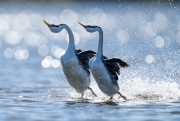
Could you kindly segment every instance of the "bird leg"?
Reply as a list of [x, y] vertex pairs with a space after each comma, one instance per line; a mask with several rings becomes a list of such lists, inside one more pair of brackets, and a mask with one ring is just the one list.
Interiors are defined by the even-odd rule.
[[97, 96], [94, 92], [89, 86], [88, 88], [92, 93], [96, 98]]
[[81, 94], [81, 98], [83, 99], [84, 93], [83, 91]]
[[119, 92], [116, 93], [120, 95], [120, 97], [121, 97], [125, 100], [127, 101], [127, 97], [123, 95]]

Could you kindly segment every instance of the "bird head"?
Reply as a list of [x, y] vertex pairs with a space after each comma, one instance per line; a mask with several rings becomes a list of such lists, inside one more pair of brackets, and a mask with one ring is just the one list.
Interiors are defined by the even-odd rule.
[[43, 21], [50, 29], [53, 33], [57, 33], [63, 30], [65, 28], [63, 27], [65, 24], [56, 25], [52, 24], [50, 24], [44, 20]]
[[83, 23], [77, 22], [86, 29], [86, 31], [91, 33], [94, 32], [99, 31], [99, 29], [102, 29], [100, 27], [96, 26], [85, 25], [81, 24]]

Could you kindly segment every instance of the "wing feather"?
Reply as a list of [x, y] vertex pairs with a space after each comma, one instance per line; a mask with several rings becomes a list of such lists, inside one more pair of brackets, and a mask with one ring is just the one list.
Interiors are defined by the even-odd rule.
[[112, 79], [118, 80], [118, 75], [120, 75], [120, 68], [123, 67], [124, 68], [129, 66], [127, 63], [118, 58], [112, 58], [110, 59], [104, 59], [103, 61], [107, 69], [110, 74]]
[[78, 58], [79, 58], [80, 62], [85, 70], [89, 73], [87, 74], [90, 74], [89, 64], [88, 64], [90, 59], [95, 56], [96, 52], [95, 52], [91, 50], [87, 50], [83, 51], [81, 50], [80, 52], [80, 48], [79, 50], [76, 50]]

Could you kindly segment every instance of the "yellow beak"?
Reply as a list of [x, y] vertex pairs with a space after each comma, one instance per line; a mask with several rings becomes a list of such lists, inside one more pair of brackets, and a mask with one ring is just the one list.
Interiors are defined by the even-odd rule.
[[43, 21], [49, 28], [50, 26], [51, 25], [44, 20]]
[[85, 28], [86, 26], [82, 24], [79, 22], [78, 23]]

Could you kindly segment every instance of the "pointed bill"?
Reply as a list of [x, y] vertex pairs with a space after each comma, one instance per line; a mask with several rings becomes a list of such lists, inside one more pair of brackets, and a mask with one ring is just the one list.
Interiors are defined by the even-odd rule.
[[82, 24], [79, 22], [78, 23], [85, 28], [86, 26]]
[[50, 26], [50, 24], [44, 20], [43, 21], [49, 28]]

